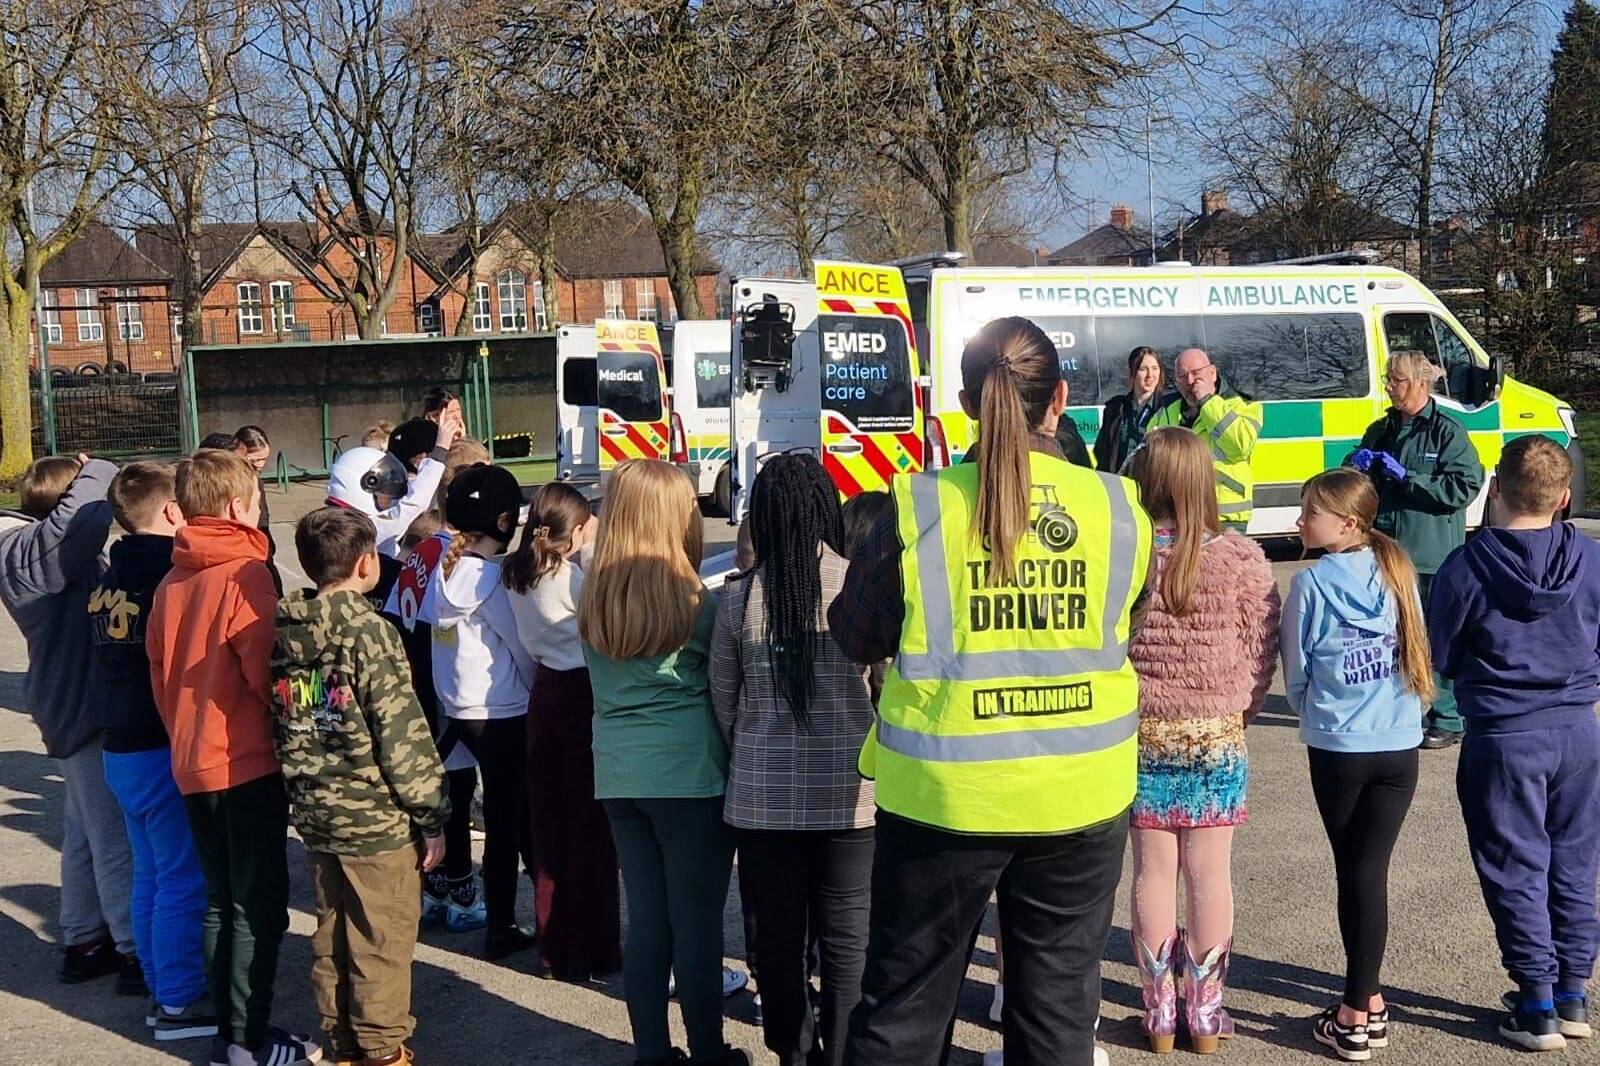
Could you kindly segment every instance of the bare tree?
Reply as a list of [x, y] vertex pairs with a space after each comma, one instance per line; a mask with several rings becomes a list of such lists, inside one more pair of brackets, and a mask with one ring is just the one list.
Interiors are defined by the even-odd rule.
[[327, 242], [320, 265], [327, 281], [352, 310], [362, 339], [379, 338], [408, 263], [408, 252], [417, 227], [418, 164], [435, 126], [423, 103], [429, 99], [426, 70], [414, 46], [426, 16], [425, 6], [402, 7], [394, 0], [272, 0], [271, 9], [281, 28], [277, 59], [294, 95], [288, 104], [299, 113], [285, 116], [281, 126], [263, 131], [293, 159], [301, 172], [290, 188], [301, 208], [312, 216]]
[[[0, 332], [0, 479], [16, 479], [32, 460], [29, 373], [32, 313], [41, 271], [95, 219], [115, 183], [107, 168], [115, 148], [119, 110], [100, 75], [118, 13], [97, 0], [0, 0], [0, 309], [5, 327]], [[35, 195], [42, 209], [35, 212]]]
[[248, 5], [241, 0], [183, 0], [174, 8], [142, 5], [127, 15], [145, 48], [114, 53], [114, 86], [128, 117], [121, 150], [143, 195], [124, 207], [135, 223], [155, 223], [178, 265], [176, 282], [184, 347], [202, 342], [202, 286], [201, 259], [207, 216], [216, 214], [215, 194], [219, 173], [237, 144], [238, 103], [247, 90], [240, 76], [249, 35]]

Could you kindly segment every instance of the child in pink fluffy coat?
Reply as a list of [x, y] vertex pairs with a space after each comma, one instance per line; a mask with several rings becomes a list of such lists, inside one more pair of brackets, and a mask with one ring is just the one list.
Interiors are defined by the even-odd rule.
[[[1155, 527], [1158, 578], [1142, 626], [1130, 643], [1129, 656], [1140, 678], [1138, 789], [1132, 812], [1134, 870], [1132, 932], [1146, 1010], [1144, 1029], [1153, 1052], [1171, 1050], [1177, 1030], [1178, 973], [1182, 974], [1187, 1027], [1195, 1051], [1208, 1054], [1233, 1029], [1221, 1004], [1232, 934], [1231, 844], [1234, 827], [1246, 822], [1247, 755], [1243, 729], [1259, 710], [1277, 663], [1280, 598], [1269, 563], [1258, 544], [1234, 532], [1220, 532], [1210, 453], [1201, 439], [1186, 428], [1171, 427], [1152, 431], [1130, 461], [1129, 470]], [[1187, 932], [1178, 929], [1176, 902], [1179, 875], [1185, 883]]]

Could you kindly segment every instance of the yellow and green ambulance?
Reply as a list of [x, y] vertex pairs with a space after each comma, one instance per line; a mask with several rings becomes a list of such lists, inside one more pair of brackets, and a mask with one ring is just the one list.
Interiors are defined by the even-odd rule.
[[[1342, 463], [1366, 429], [1389, 405], [1381, 385], [1389, 352], [1419, 349], [1446, 371], [1437, 387], [1439, 407], [1465, 426], [1486, 468], [1492, 469], [1506, 440], [1541, 432], [1568, 448], [1575, 464], [1574, 500], [1582, 501], [1585, 474], [1572, 407], [1557, 397], [1512, 379], [1427, 287], [1407, 273], [1362, 262], [1354, 256], [1278, 265], [1210, 267], [1167, 262], [1150, 267], [971, 268], [947, 254], [900, 262], [919, 353], [928, 376], [928, 435], [935, 460], [957, 462], [973, 443], [975, 426], [960, 409], [960, 354], [967, 340], [989, 320], [1015, 314], [1035, 321], [1055, 342], [1070, 389], [1070, 413], [1087, 441], [1095, 439], [1104, 402], [1127, 389], [1126, 358], [1137, 345], [1157, 349], [1169, 374], [1176, 354], [1189, 346], [1205, 349], [1231, 388], [1263, 405], [1265, 421], [1253, 458], [1255, 509], [1249, 532], [1269, 536], [1294, 532], [1301, 485], [1314, 474]], [[1469, 525], [1481, 522], [1484, 494], [1467, 513]]]

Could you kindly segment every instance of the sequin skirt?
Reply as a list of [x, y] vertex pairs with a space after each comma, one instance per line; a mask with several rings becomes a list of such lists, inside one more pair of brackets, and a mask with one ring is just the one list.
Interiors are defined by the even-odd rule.
[[1241, 718], [1233, 715], [1227, 718], [1161, 719], [1140, 720], [1137, 794], [1131, 814], [1134, 828], [1180, 829], [1243, 825], [1247, 820], [1248, 757]]

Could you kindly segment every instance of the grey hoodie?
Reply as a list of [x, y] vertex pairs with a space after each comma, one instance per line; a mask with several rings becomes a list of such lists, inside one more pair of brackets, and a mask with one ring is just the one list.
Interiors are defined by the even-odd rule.
[[102, 574], [100, 561], [113, 517], [106, 493], [118, 468], [110, 461], [90, 459], [48, 516], [0, 536], [0, 599], [20, 629], [28, 645], [29, 665], [23, 697], [42, 735], [49, 756], [66, 759], [100, 735], [99, 715], [89, 707], [89, 670], [92, 636], [87, 603]]

